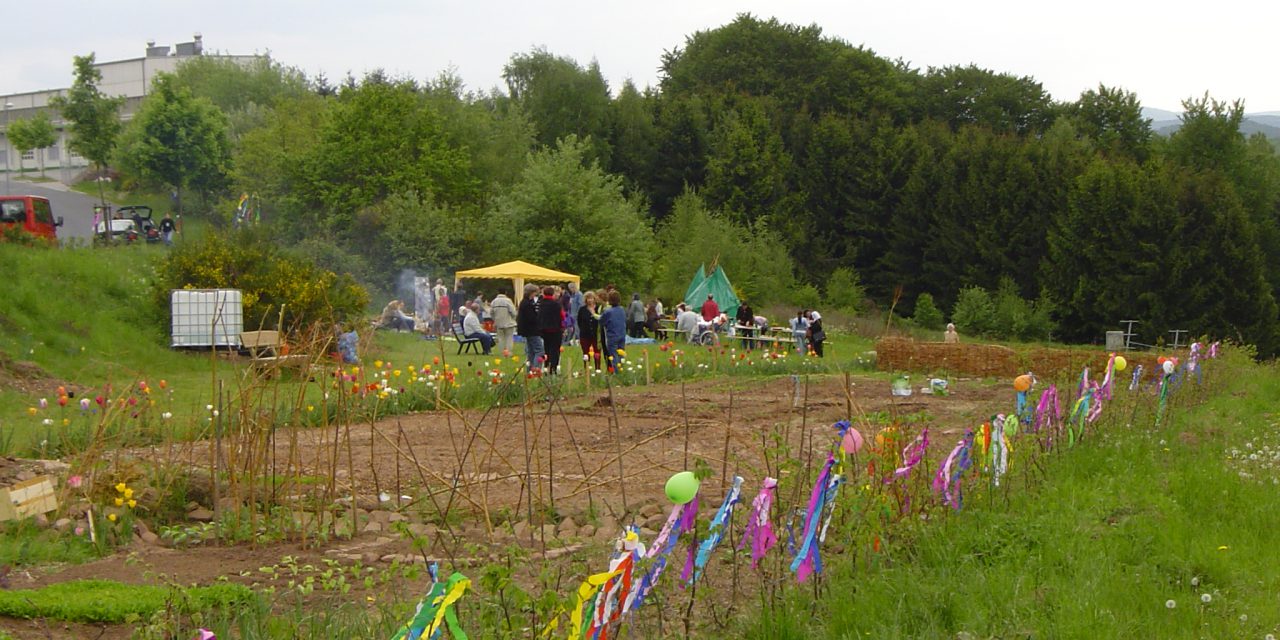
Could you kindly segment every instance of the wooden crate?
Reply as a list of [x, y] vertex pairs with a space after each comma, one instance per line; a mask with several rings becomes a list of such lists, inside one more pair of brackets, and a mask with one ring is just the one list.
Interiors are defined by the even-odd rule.
[[55, 511], [58, 507], [54, 479], [50, 476], [45, 475], [11, 485], [0, 490], [0, 521], [23, 519], [34, 515]]

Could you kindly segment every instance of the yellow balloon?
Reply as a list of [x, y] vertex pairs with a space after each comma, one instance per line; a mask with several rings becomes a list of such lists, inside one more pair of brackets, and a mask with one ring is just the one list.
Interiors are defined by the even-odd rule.
[[1114, 367], [1115, 371], [1119, 372], [1125, 370], [1127, 363], [1126, 359], [1122, 356], [1117, 356], [1114, 361]]

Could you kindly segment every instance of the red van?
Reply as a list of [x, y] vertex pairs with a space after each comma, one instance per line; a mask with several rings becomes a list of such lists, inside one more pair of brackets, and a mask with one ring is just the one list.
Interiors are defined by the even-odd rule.
[[7, 229], [17, 226], [34, 235], [52, 240], [57, 240], [56, 227], [64, 225], [61, 215], [55, 219], [48, 199], [38, 196], [5, 195], [0, 197], [0, 229]]

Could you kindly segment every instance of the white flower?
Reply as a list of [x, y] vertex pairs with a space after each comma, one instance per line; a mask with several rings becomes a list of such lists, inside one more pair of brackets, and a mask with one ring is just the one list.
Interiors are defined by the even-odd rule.
[[1200, 584], [1200, 580], [1198, 576], [1196, 576], [1191, 579], [1191, 585], [1193, 586], [1197, 586]]
[[1168, 599], [1165, 604], [1166, 608], [1170, 609], [1174, 609], [1176, 606], [1176, 602], [1172, 599]]
[[165, 412], [161, 415], [162, 419], [163, 419], [167, 420], [172, 418], [172, 413], [170, 412]]
[[206, 410], [211, 411], [213, 410], [213, 405], [209, 404], [207, 405], [206, 406]]
[[213, 410], [212, 415], [214, 417], [218, 417], [220, 414], [221, 413], [217, 410]]
[[46, 418], [42, 420], [42, 424], [46, 426], [50, 426], [53, 424], [53, 420], [49, 418]]
[[1208, 593], [1203, 593], [1200, 597], [1201, 602], [1207, 604], [1212, 601], [1212, 596]]

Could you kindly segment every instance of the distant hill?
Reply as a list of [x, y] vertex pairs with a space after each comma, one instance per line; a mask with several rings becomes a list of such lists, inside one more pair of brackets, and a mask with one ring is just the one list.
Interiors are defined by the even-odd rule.
[[[1261, 133], [1273, 141], [1280, 142], [1280, 111], [1268, 111], [1268, 112], [1246, 113], [1239, 129], [1246, 136], [1250, 136], [1256, 133]], [[1151, 128], [1156, 133], [1167, 136], [1178, 130], [1181, 126], [1180, 113], [1151, 107], [1142, 107], [1142, 115], [1151, 120]]]

